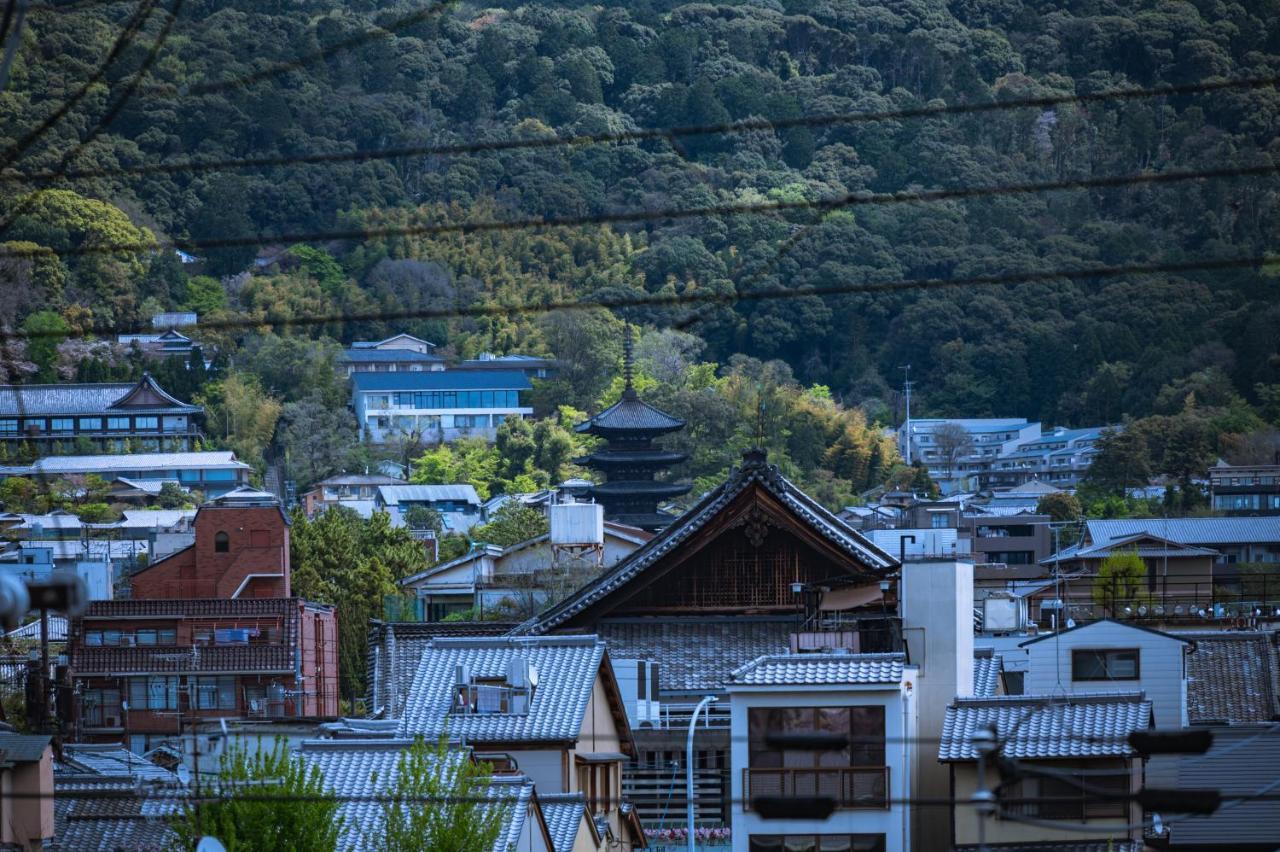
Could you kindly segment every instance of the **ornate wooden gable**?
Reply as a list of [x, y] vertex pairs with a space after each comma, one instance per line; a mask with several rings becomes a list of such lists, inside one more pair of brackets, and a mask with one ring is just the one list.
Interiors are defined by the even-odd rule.
[[793, 612], [802, 604], [793, 584], [836, 586], [872, 585], [897, 564], [895, 560], [841, 522], [779, 474], [759, 450], [744, 454], [744, 464], [732, 472], [728, 480], [646, 545], [528, 626], [533, 632], [589, 626], [606, 616]]
[[144, 373], [138, 383], [129, 391], [110, 406], [111, 409], [172, 409], [179, 408], [183, 409], [192, 408], [189, 404], [181, 401], [172, 396], [162, 389], [149, 373]]

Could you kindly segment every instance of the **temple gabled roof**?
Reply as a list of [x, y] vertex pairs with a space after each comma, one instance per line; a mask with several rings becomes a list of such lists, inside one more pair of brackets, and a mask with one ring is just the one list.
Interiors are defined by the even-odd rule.
[[775, 465], [768, 464], [764, 450], [754, 449], [743, 452], [743, 464], [733, 469], [725, 482], [705, 495], [693, 508], [668, 526], [646, 544], [567, 598], [538, 617], [523, 624], [513, 632], [542, 633], [554, 630], [623, 587], [638, 581], [651, 568], [688, 543], [699, 531], [713, 523], [734, 500], [749, 489], [757, 487], [767, 493], [819, 539], [874, 571], [885, 572], [899, 565], [897, 560], [845, 524], [783, 476]]
[[580, 433], [593, 433], [608, 436], [612, 434], [631, 432], [644, 432], [665, 433], [683, 428], [685, 421], [673, 417], [643, 401], [632, 388], [627, 388], [618, 402], [581, 423], [574, 425], [574, 430]]

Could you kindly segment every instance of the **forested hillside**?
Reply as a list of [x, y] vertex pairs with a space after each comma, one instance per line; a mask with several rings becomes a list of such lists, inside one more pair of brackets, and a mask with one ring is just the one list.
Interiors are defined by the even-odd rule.
[[[1276, 246], [1277, 179], [1259, 175], [934, 201], [671, 218], [535, 230], [433, 233], [438, 224], [837, 199], [852, 192], [951, 189], [1275, 163], [1280, 153], [1280, 95], [1270, 86], [880, 121], [794, 123], [784, 129], [264, 167], [115, 174], [138, 165], [480, 143], [1007, 101], [1280, 74], [1280, 3], [967, 0], [762, 0], [742, 3], [570, 2], [429, 5], [247, 0], [187, 0], [158, 58], [117, 116], [66, 168], [94, 172], [30, 200], [40, 183], [5, 178], [5, 240], [59, 249], [155, 239], [204, 240], [368, 227], [425, 233], [327, 242], [254, 276], [191, 280], [167, 251], [4, 258], [0, 312], [20, 325], [32, 312], [53, 307], [68, 325], [133, 321], [152, 308], [197, 307], [208, 318], [247, 315], [278, 333], [349, 340], [404, 328], [469, 355], [481, 350], [555, 352], [570, 359], [569, 379], [543, 392], [545, 411], [561, 403], [592, 409], [617, 370], [617, 325], [533, 312], [284, 326], [296, 316], [515, 307], [574, 299], [623, 303], [639, 294], [747, 294], [761, 289], [821, 287], [1257, 256]], [[1238, 268], [1177, 274], [1039, 280], [1028, 283], [616, 308], [622, 319], [696, 335], [688, 361], [727, 365], [739, 354], [787, 363], [798, 387], [825, 385], [835, 400], [885, 422], [894, 421], [901, 364], [913, 364], [920, 412], [967, 416], [1018, 415], [1073, 425], [1180, 410], [1190, 382], [1260, 403], [1280, 384], [1280, 297], [1267, 271]], [[32, 144], [18, 144], [95, 72], [136, 6], [103, 0], [37, 6], [0, 113], [9, 176], [55, 169], [128, 86], [161, 28], [162, 3], [98, 85]], [[254, 246], [202, 251], [208, 276], [235, 276], [252, 265]], [[387, 31], [281, 73], [252, 75], [381, 26]], [[758, 377], [763, 365], [738, 364], [738, 375]], [[224, 349], [243, 342], [240, 332], [223, 333]]]

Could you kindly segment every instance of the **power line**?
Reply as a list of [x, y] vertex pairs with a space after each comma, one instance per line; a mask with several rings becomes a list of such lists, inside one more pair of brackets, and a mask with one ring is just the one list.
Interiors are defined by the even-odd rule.
[[874, 193], [857, 192], [828, 199], [729, 204], [584, 215], [365, 228], [354, 228], [217, 238], [147, 242], [126, 242], [83, 245], [60, 250], [41, 246], [27, 249], [7, 248], [0, 250], [0, 258], [19, 258], [51, 255], [60, 257], [143, 252], [169, 247], [192, 251], [258, 246], [274, 243], [307, 243], [337, 241], [364, 241], [378, 238], [483, 233], [504, 231], [677, 220], [713, 216], [745, 215], [815, 209], [828, 210], [910, 203], [925, 203], [1068, 190], [1110, 188], [1132, 185], [1154, 185], [1204, 179], [1268, 176], [1280, 172], [1280, 165], [1265, 165], [1054, 180], [978, 187]]
[[1092, 103], [1111, 100], [1129, 100], [1270, 87], [1280, 83], [1280, 76], [1203, 82], [1183, 85], [1125, 89], [1109, 89], [1091, 93], [995, 101], [986, 103], [941, 105], [892, 110], [841, 113], [785, 119], [752, 119], [718, 124], [681, 126], [611, 133], [603, 133], [439, 145], [409, 145], [366, 150], [297, 155], [224, 159], [203, 161], [192, 160], [73, 170], [60, 175], [53, 172], [0, 174], [0, 182], [68, 180], [134, 175], [196, 173], [236, 169], [352, 162], [410, 157], [445, 156], [659, 140], [698, 135], [731, 134], [913, 119]]
[[9, 168], [46, 132], [60, 122], [103, 78], [119, 56], [129, 45], [146, 21], [158, 0], [141, 0], [107, 55], [90, 76], [67, 100], [19, 140], [9, 146], [0, 156], [0, 169]]
[[[300, 317], [278, 320], [255, 318], [202, 322], [192, 328], [206, 331], [257, 328], [265, 325], [287, 327], [350, 322], [379, 322], [413, 319], [502, 316], [597, 308], [655, 307], [690, 304], [731, 304], [735, 302], [888, 292], [970, 286], [1011, 285], [1058, 279], [1076, 280], [1103, 277], [1243, 269], [1280, 263], [1271, 255], [1253, 255], [1212, 260], [1104, 266], [944, 278], [917, 278], [875, 283], [841, 284], [824, 287], [779, 288], [732, 294], [701, 292], [678, 294], [639, 294], [633, 298], [566, 300], [549, 300], [541, 304], [508, 306], [479, 305], [463, 308], [423, 309], [365, 314], [344, 314]], [[63, 338], [127, 332], [133, 327], [104, 325], [67, 334], [44, 332], [32, 334], [0, 330], [0, 338], [32, 340], [47, 337]]]

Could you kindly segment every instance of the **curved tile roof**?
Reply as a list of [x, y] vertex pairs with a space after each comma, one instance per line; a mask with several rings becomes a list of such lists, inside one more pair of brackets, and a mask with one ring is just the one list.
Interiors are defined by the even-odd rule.
[[706, 494], [695, 506], [643, 546], [596, 579], [540, 616], [521, 626], [519, 632], [543, 633], [551, 630], [634, 579], [648, 568], [679, 547], [722, 511], [740, 494], [757, 483], [833, 545], [873, 570], [886, 571], [899, 565], [896, 559], [844, 523], [783, 476], [776, 465], [768, 464], [764, 451], [755, 449], [743, 452], [744, 464], [733, 469], [724, 483]]
[[683, 427], [685, 422], [666, 413], [645, 402], [632, 390], [628, 389], [619, 401], [583, 422], [574, 426], [575, 431], [582, 433], [596, 432], [649, 431], [660, 432], [673, 431]]
[[1152, 719], [1151, 703], [1141, 692], [1106, 694], [1077, 694], [1069, 696], [1003, 696], [984, 698], [958, 699], [947, 708], [939, 749], [939, 760], [943, 762], [977, 760], [977, 753], [972, 744], [973, 733], [985, 726], [994, 724], [1001, 737], [1008, 737], [1002, 752], [1008, 758], [1048, 759], [1061, 758], [1128, 757], [1133, 753], [1127, 742], [1128, 733], [1150, 727]]
[[871, 654], [807, 653], [762, 656], [734, 671], [730, 676], [731, 684], [759, 686], [772, 685], [783, 686], [873, 684], [896, 684], [902, 681], [905, 657], [901, 654]]
[[[471, 743], [576, 742], [596, 678], [604, 657], [605, 644], [595, 636], [554, 637], [471, 637], [434, 639], [424, 651], [410, 690], [404, 701], [399, 736], [406, 737], [422, 735], [432, 739], [444, 733]], [[480, 713], [454, 714], [455, 666], [465, 665], [472, 679], [504, 679], [509, 661], [522, 656], [538, 671], [538, 684], [531, 696], [527, 713]]]

